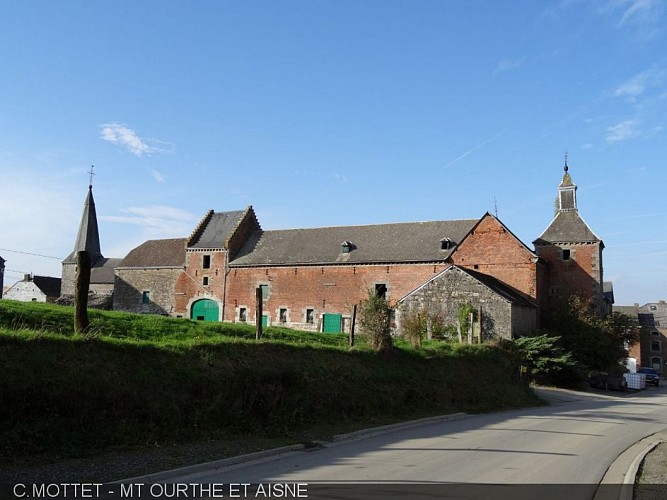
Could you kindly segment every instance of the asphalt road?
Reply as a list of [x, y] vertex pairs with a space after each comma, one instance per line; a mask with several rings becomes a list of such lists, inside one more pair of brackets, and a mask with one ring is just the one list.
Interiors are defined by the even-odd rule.
[[[609, 465], [627, 448], [644, 437], [667, 428], [667, 388], [652, 388], [639, 392], [603, 392], [581, 393], [552, 389], [539, 390], [552, 404], [548, 406], [480, 415], [468, 415], [407, 428], [388, 431], [375, 436], [345, 440], [310, 451], [298, 451], [217, 469], [208, 469], [169, 478], [169, 483], [284, 483], [315, 483], [367, 485], [406, 483], [525, 485], [530, 484], [577, 485], [576, 492], [568, 497], [591, 498]], [[386, 495], [361, 494], [355, 494], [327, 497], [334, 498], [380, 498]], [[564, 493], [552, 490], [553, 498], [563, 498]], [[479, 497], [464, 491], [460, 497]], [[506, 498], [517, 498], [510, 489]], [[539, 493], [543, 499], [550, 495]]]

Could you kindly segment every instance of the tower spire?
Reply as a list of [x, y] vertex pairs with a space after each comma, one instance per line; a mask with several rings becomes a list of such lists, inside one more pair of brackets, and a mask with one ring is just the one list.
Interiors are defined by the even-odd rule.
[[568, 152], [566, 148], [564, 156], [564, 171], [567, 172], [568, 172], [569, 169], [568, 164]]

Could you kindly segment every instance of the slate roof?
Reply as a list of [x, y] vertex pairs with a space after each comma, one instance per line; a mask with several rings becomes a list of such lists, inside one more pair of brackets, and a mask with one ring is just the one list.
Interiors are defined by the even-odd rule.
[[44, 276], [38, 276], [36, 275], [32, 277], [32, 280], [37, 287], [48, 297], [59, 297], [61, 288], [61, 278], [50, 277]]
[[601, 241], [593, 232], [579, 215], [577, 210], [568, 210], [566, 211], [559, 211], [555, 217], [547, 228], [538, 239], [534, 241], [534, 244], [547, 243], [586, 243], [591, 242], [596, 243]]
[[187, 238], [148, 240], [132, 250], [128, 254], [121, 262], [118, 267], [125, 268], [164, 267], [181, 267], [185, 265], [185, 253]]
[[399, 300], [399, 303], [416, 292], [427, 284], [440, 278], [451, 272], [461, 272], [468, 275], [490, 289], [495, 293], [511, 303], [525, 307], [537, 308], [536, 304], [526, 298], [513, 288], [492, 276], [458, 266], [450, 266], [434, 276], [406, 295]]
[[189, 248], [224, 248], [228, 237], [232, 234], [242, 219], [248, 209], [235, 211], [212, 213], [200, 234], [196, 236], [189, 246]]
[[84, 208], [73, 252], [65, 259], [65, 262], [76, 262], [76, 253], [79, 251], [89, 251], [91, 258], [91, 262], [96, 262], [102, 255], [101, 251], [95, 205], [92, 193], [92, 186], [89, 186], [89, 190], [84, 204]]
[[115, 274], [114, 269], [119, 266], [123, 259], [115, 258], [101, 258], [96, 261], [91, 269], [90, 283], [95, 284], [113, 284]]
[[[229, 267], [285, 265], [307, 265], [345, 263], [349, 264], [362, 263], [433, 262], [440, 262], [446, 260], [454, 250], [455, 246], [445, 250], [441, 250], [441, 240], [448, 238], [455, 244], [459, 244], [478, 222], [478, 219], [464, 220], [399, 223], [358, 226], [351, 226], [259, 231], [253, 233], [232, 262]], [[343, 242], [349, 242], [350, 253], [341, 252]]]

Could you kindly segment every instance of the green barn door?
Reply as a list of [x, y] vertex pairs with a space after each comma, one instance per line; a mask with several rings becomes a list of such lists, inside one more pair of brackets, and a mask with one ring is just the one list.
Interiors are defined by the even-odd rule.
[[323, 333], [341, 333], [342, 318], [342, 314], [323, 314]]
[[268, 315], [262, 315], [262, 327], [267, 327], [268, 325]]
[[191, 311], [191, 319], [206, 321], [219, 321], [219, 312], [218, 305], [215, 301], [208, 299], [204, 299], [195, 302], [192, 306]]

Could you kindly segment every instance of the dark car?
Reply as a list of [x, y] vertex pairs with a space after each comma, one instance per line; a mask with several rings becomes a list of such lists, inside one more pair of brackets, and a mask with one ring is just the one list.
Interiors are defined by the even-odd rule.
[[641, 368], [637, 369], [637, 373], [642, 373], [646, 375], [646, 384], [654, 384], [656, 387], [659, 386], [660, 374], [657, 370], [651, 368], [645, 367], [647, 368]]
[[622, 374], [609, 374], [605, 372], [593, 371], [588, 374], [587, 381], [590, 387], [606, 390], [619, 390], [624, 391], [627, 387], [627, 383]]

